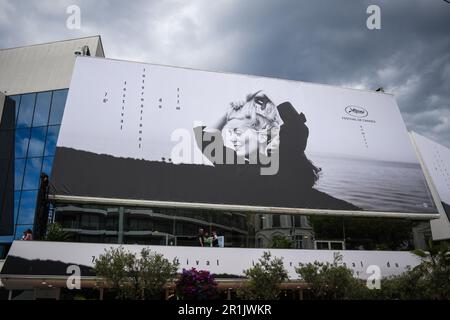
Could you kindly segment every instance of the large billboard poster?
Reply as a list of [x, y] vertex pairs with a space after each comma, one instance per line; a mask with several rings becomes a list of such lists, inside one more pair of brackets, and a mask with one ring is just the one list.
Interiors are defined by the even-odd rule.
[[351, 212], [366, 215], [384, 213], [433, 217], [437, 212], [394, 97], [388, 94], [270, 78], [194, 70], [190, 69], [79, 56], [76, 62], [59, 136], [52, 174], [53, 193], [57, 195], [150, 201], [161, 203], [207, 204], [220, 207], [247, 206], [270, 209], [315, 213]]
[[442, 207], [444, 211], [440, 219], [433, 221], [431, 225], [434, 239], [441, 238], [450, 238], [450, 157], [450, 149], [416, 133], [412, 133], [412, 136], [425, 166], [441, 201]]

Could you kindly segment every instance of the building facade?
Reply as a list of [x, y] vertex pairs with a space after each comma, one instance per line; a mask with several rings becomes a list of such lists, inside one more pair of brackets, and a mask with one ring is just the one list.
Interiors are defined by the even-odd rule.
[[2, 223], [0, 238], [0, 255], [4, 255], [13, 240], [20, 239], [25, 230], [34, 228], [36, 203], [41, 172], [50, 174], [56, 143], [75, 61], [77, 55], [92, 55], [104, 57], [103, 47], [99, 36], [7, 49], [0, 49], [0, 90], [2, 94], [1, 113], [1, 131], [2, 147], [6, 152], [2, 152], [1, 211]]
[[[227, 248], [257, 249], [262, 248], [284, 249], [367, 250], [409, 250], [415, 247], [425, 247], [424, 235], [428, 234], [429, 222], [406, 219], [338, 217], [311, 217], [306, 214], [280, 214], [199, 209], [177, 207], [170, 208], [97, 203], [86, 201], [60, 201], [51, 201], [48, 208], [48, 221], [59, 223], [68, 236], [67, 241], [81, 243], [168, 246], [176, 247], [199, 246], [198, 233], [201, 228], [210, 234], [215, 232], [223, 238], [223, 246]], [[0, 260], [5, 257], [13, 241], [21, 239], [25, 230], [36, 230], [36, 217], [41, 185], [41, 172], [50, 176], [60, 127], [76, 57], [81, 54], [105, 58], [100, 36], [91, 37], [10, 49], [0, 49], [0, 134], [1, 161], [0, 182]], [[350, 263], [362, 273], [365, 262], [358, 256], [359, 261]], [[389, 269], [393, 260], [391, 255], [386, 261]], [[28, 283], [24, 287], [31, 291], [32, 284]]]

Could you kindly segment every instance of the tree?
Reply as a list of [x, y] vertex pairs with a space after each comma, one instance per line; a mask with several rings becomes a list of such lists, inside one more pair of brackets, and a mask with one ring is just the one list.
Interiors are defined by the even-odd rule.
[[272, 248], [292, 248], [293, 244], [292, 240], [287, 237], [283, 235], [276, 235], [272, 237]]
[[144, 248], [141, 252], [141, 257], [138, 261], [139, 278], [142, 298], [152, 298], [156, 297], [160, 294], [162, 289], [167, 282], [175, 278], [179, 264], [175, 259], [171, 262], [164, 258], [163, 254], [151, 253], [151, 250]]
[[430, 239], [427, 251], [421, 250], [415, 250], [412, 252], [421, 258], [421, 264], [414, 268], [413, 270], [420, 275], [419, 280], [424, 282], [427, 284], [426, 289], [424, 292], [426, 298], [432, 299], [445, 300], [450, 299], [450, 246], [446, 242], [439, 245], [434, 245]]
[[137, 257], [133, 254], [125, 251], [123, 247], [119, 247], [117, 248], [111, 248], [108, 250], [105, 249], [105, 253], [99, 256], [95, 261], [95, 267], [94, 267], [97, 277], [101, 277], [105, 285], [117, 292], [117, 298], [125, 298], [129, 294], [127, 289], [130, 284], [129, 277], [129, 269]]
[[419, 271], [418, 273], [417, 270], [410, 270], [400, 275], [382, 279], [381, 284], [381, 290], [372, 290], [371, 293], [372, 294], [371, 298], [375, 299], [388, 300], [421, 300], [426, 299], [425, 293], [427, 290], [425, 281], [421, 281], [421, 276]]
[[280, 286], [282, 282], [288, 279], [287, 271], [284, 269], [284, 265], [282, 259], [275, 257], [273, 259], [270, 252], [264, 252], [262, 258], [251, 268], [244, 270], [244, 273], [248, 279], [243, 283], [242, 287], [238, 289], [238, 295], [240, 298], [252, 300], [277, 300], [281, 291]]
[[297, 274], [308, 284], [313, 295], [316, 299], [327, 300], [332, 299], [332, 300], [355, 299], [353, 298], [361, 299], [364, 295], [364, 291], [368, 290], [359, 279], [354, 278], [353, 273], [351, 270], [341, 264], [342, 259], [342, 255], [336, 255], [332, 264], [328, 262], [324, 263], [316, 261], [312, 263], [302, 264], [296, 270]]
[[44, 239], [46, 241], [61, 241], [59, 242], [67, 241], [69, 237], [69, 234], [63, 230], [62, 226], [58, 223], [56, 222], [48, 225], [47, 231], [46, 235]]
[[401, 300], [446, 300], [450, 299], [450, 256], [449, 245], [445, 243], [438, 245], [434, 245], [430, 240], [427, 251], [421, 250], [412, 251], [422, 260], [420, 264], [400, 275], [387, 278], [382, 280], [381, 285], [381, 290], [373, 290], [372, 297], [378, 299]]
[[167, 282], [175, 277], [179, 263], [175, 260], [171, 262], [164, 258], [162, 254], [152, 253], [150, 249], [145, 248], [141, 250], [140, 255], [127, 251], [122, 247], [107, 249], [95, 262], [95, 267], [96, 275], [101, 278], [106, 285], [117, 292], [117, 298], [138, 299], [151, 299], [157, 297]]

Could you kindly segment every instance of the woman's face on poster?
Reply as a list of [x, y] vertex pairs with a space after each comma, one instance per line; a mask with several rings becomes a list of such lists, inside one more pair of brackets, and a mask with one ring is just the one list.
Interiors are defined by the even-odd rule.
[[240, 157], [247, 157], [251, 154], [258, 152], [259, 140], [259, 135], [257, 131], [251, 127], [251, 122], [247, 119], [233, 119], [228, 122], [224, 128], [225, 140], [225, 145], [234, 149], [236, 153]]
[[236, 154], [240, 157], [247, 157], [258, 152], [264, 153], [267, 145], [268, 136], [265, 132], [255, 129], [255, 124], [259, 123], [258, 114], [263, 114], [268, 110], [267, 107], [274, 107], [273, 103], [264, 92], [260, 91], [247, 96], [245, 100], [231, 104], [234, 110], [231, 113], [231, 118], [224, 127], [224, 135], [225, 145], [235, 150]]

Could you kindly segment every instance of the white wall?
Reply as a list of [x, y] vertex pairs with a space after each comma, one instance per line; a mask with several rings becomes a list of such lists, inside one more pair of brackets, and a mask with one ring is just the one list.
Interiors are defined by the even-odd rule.
[[[243, 270], [250, 268], [259, 260], [265, 251], [270, 251], [274, 257], [283, 258], [283, 262], [290, 279], [298, 279], [295, 269], [301, 263], [311, 263], [315, 261], [332, 263], [336, 254], [342, 255], [342, 262], [350, 269], [354, 271], [354, 276], [366, 280], [372, 273], [367, 271], [369, 266], [374, 265], [380, 267], [381, 277], [386, 277], [400, 274], [420, 263], [419, 258], [410, 252], [402, 251], [389, 251], [313, 250], [278, 249], [228, 248], [165, 246], [122, 245], [112, 244], [82, 243], [25, 241], [14, 241], [8, 255], [22, 258], [29, 261], [23, 262], [32, 265], [42, 261], [62, 263], [68, 266], [74, 264], [94, 268], [94, 260], [104, 253], [106, 249], [122, 247], [126, 250], [135, 253], [140, 253], [144, 247], [162, 254], [171, 262], [175, 257], [179, 262], [179, 273], [183, 268], [188, 269], [194, 267], [201, 270], [207, 270], [216, 274], [225, 274], [243, 276]], [[23, 275], [10, 274], [2, 276], [19, 278]], [[14, 262], [9, 262], [9, 270], [14, 270]], [[51, 273], [50, 269], [46, 272]]]
[[83, 38], [56, 42], [8, 49], [0, 49], [0, 91], [7, 95], [11, 95], [23, 93], [60, 89], [69, 87], [76, 56], [74, 52], [83, 46], [88, 45], [92, 56], [97, 56], [104, 57], [100, 36]]

